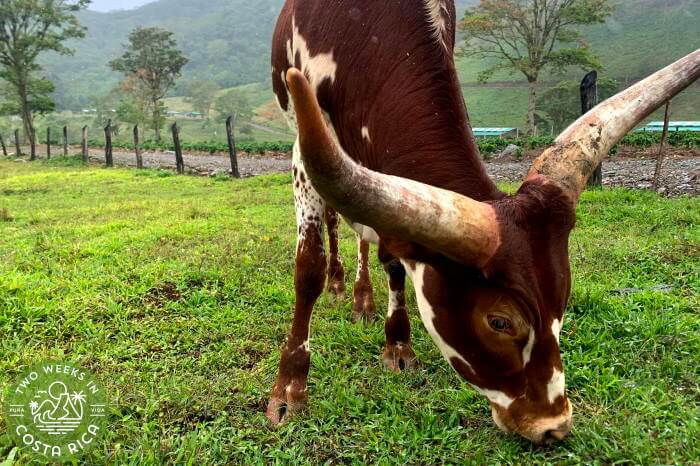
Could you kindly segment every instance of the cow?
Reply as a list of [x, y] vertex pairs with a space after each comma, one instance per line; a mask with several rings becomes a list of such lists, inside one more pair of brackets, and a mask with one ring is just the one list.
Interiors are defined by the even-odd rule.
[[[567, 242], [575, 223], [575, 206], [590, 174], [613, 145], [656, 108], [700, 76], [700, 49], [601, 105], [565, 130], [551, 147], [537, 159], [515, 195], [505, 195], [486, 174], [470, 125], [453, 59], [456, 19], [452, 0], [286, 0], [273, 36], [272, 85], [279, 105], [298, 134], [293, 151], [293, 179], [298, 238], [296, 250], [294, 318], [265, 415], [277, 425], [306, 404], [310, 360], [310, 324], [313, 307], [326, 286], [333, 294], [343, 294], [343, 270], [337, 251], [338, 215], [342, 216], [358, 234], [359, 261], [353, 313], [357, 318], [371, 315], [373, 307], [367, 269], [369, 242], [376, 242], [389, 283], [389, 306], [385, 322], [386, 343], [382, 361], [393, 372], [412, 368], [415, 363], [405, 299], [405, 276], [412, 279], [421, 320], [440, 352], [459, 375], [489, 400], [494, 423], [506, 432], [515, 432], [537, 444], [564, 439], [572, 430], [572, 406], [567, 396], [559, 340], [572, 283]], [[329, 228], [329, 257], [324, 247], [324, 223]]]

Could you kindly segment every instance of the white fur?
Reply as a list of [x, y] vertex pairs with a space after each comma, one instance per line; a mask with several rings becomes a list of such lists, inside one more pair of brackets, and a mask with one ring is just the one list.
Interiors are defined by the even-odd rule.
[[367, 126], [363, 126], [361, 130], [362, 135], [365, 140], [370, 143], [371, 143], [371, 137], [369, 132], [369, 128]]
[[561, 323], [558, 319], [554, 319], [551, 327], [552, 333], [556, 340], [559, 345], [560, 338], [560, 334], [562, 326]]
[[425, 4], [425, 10], [436, 40], [444, 47], [446, 47], [445, 39], [447, 31], [447, 7], [444, 0], [424, 0]]
[[375, 230], [370, 227], [358, 223], [354, 223], [345, 218], [344, 218], [350, 227], [365, 241], [375, 244], [379, 244], [379, 237]]
[[534, 346], [535, 340], [535, 331], [531, 327], [530, 331], [528, 341], [522, 352], [523, 366], [524, 368], [528, 364], [531, 358], [532, 350]]
[[565, 376], [562, 372], [555, 368], [554, 367], [552, 376], [547, 386], [548, 399], [550, 403], [554, 403], [559, 396], [564, 396], [565, 392]]
[[[447, 343], [438, 332], [434, 325], [435, 313], [431, 305], [428, 301], [423, 292], [423, 288], [425, 268], [425, 264], [419, 263], [415, 263], [415, 269], [412, 269], [409, 264], [403, 262], [404, 266], [412, 280], [416, 294], [417, 303], [420, 315], [426, 329], [445, 358], [451, 363], [453, 358], [459, 360], [464, 364], [473, 372], [472, 365], [454, 348]], [[511, 405], [514, 400], [501, 391], [485, 389], [472, 385], [475, 390], [486, 397], [493, 403], [501, 406], [506, 409]]]
[[293, 35], [291, 48], [288, 45], [288, 56], [291, 49], [292, 53], [291, 58], [287, 57], [291, 66], [295, 63], [295, 58], [299, 53], [302, 70], [307, 77], [314, 91], [318, 91], [318, 88], [325, 79], [330, 79], [331, 83], [335, 82], [337, 69], [337, 64], [331, 51], [327, 53], [322, 53], [312, 56], [306, 40], [301, 33], [293, 20]]
[[293, 147], [293, 158], [292, 162], [293, 166], [296, 170], [296, 175], [293, 181], [294, 185], [294, 190], [296, 217], [298, 231], [297, 248], [301, 245], [305, 239], [306, 229], [308, 225], [312, 225], [317, 228], [322, 239], [323, 229], [323, 221], [325, 210], [325, 202], [313, 187], [304, 166], [298, 138]]
[[367, 267], [369, 265], [365, 263], [361, 247], [362, 237], [358, 235], [357, 238], [357, 246], [358, 250], [357, 255], [357, 264], [356, 281], [359, 281], [360, 279], [363, 267]]
[[388, 296], [389, 298], [387, 315], [387, 319], [391, 318], [396, 310], [399, 308], [399, 299], [400, 291], [396, 291], [389, 289]]

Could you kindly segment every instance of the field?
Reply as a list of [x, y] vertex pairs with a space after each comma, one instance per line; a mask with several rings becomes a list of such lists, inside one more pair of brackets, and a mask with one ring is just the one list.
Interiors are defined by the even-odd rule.
[[[438, 353], [413, 311], [414, 345], [422, 366], [415, 371], [396, 375], [383, 371], [379, 357], [384, 339], [382, 321], [365, 326], [350, 323], [350, 301], [334, 304], [325, 296], [319, 302], [313, 325], [309, 410], [281, 428], [270, 428], [263, 413], [291, 318], [293, 254], [296, 241], [290, 175], [275, 175], [246, 179], [178, 177], [168, 172], [86, 168], [72, 159], [56, 158], [50, 162], [18, 163], [0, 158], [0, 387], [5, 387], [26, 365], [48, 359], [64, 359], [93, 370], [115, 399], [110, 414], [111, 430], [86, 460], [92, 464], [395, 464], [668, 464], [691, 464], [700, 462], [700, 296], [700, 211], [697, 198], [666, 199], [649, 192], [619, 190], [586, 192], [578, 210], [578, 225], [570, 245], [575, 287], [562, 334], [562, 348], [575, 422], [574, 435], [554, 447], [535, 447], [513, 435], [504, 435], [492, 424], [487, 403], [458, 379]], [[345, 226], [341, 248], [350, 277], [354, 276], [355, 242]], [[372, 270], [378, 308], [386, 308], [386, 284], [376, 260]], [[0, 463], [9, 454], [21, 465], [30, 459], [11, 449], [0, 420]]]

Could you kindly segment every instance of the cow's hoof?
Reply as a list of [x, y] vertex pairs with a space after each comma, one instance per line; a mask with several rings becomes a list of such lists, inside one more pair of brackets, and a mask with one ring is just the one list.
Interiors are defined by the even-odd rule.
[[358, 323], [362, 322], [367, 323], [373, 322], [377, 317], [376, 308], [372, 290], [360, 289], [360, 287], [356, 287], [354, 291], [352, 311], [352, 320], [354, 323]]
[[346, 294], [346, 289], [344, 281], [340, 280], [333, 280], [328, 283], [327, 290], [332, 300], [337, 302], [341, 302], [345, 300]]
[[297, 394], [296, 396], [292, 396], [291, 390], [289, 388], [280, 396], [273, 395], [270, 399], [268, 405], [265, 415], [271, 422], [275, 426], [283, 424], [291, 418], [293, 414], [302, 411], [306, 405], [306, 393]]
[[417, 359], [410, 343], [406, 344], [400, 343], [391, 345], [387, 344], [383, 354], [383, 363], [387, 369], [393, 372], [398, 372], [415, 368], [417, 365]]

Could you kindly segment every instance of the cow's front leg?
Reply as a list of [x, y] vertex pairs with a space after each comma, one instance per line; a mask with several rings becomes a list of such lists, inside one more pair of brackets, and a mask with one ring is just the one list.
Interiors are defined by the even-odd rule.
[[387, 316], [385, 322], [385, 329], [386, 343], [382, 359], [386, 369], [396, 372], [415, 367], [417, 361], [411, 342], [411, 328], [405, 300], [405, 282], [406, 272], [400, 261], [392, 256], [380, 246], [379, 257], [388, 276], [389, 286], [389, 300]]
[[323, 201], [310, 184], [300, 159], [297, 142], [294, 149], [294, 188], [298, 230], [295, 273], [295, 293], [296, 297], [293, 322], [286, 345], [282, 352], [277, 379], [265, 414], [275, 425], [284, 422], [290, 414], [303, 408], [307, 399], [307, 379], [310, 366], [310, 322], [314, 305], [324, 288], [327, 266], [323, 240], [323, 219], [325, 206]]
[[338, 245], [339, 241], [338, 226], [339, 222], [337, 213], [331, 208], [327, 206], [325, 214], [326, 224], [328, 229], [329, 245], [329, 252], [327, 282], [327, 287], [329, 294], [339, 300], [344, 299], [346, 287], [345, 284], [345, 272], [340, 258]]
[[376, 317], [376, 309], [374, 300], [374, 296], [369, 269], [369, 254], [370, 246], [369, 242], [365, 241], [358, 235], [358, 258], [356, 279], [353, 291], [353, 297], [352, 318], [353, 322], [368, 321], [373, 321]]

